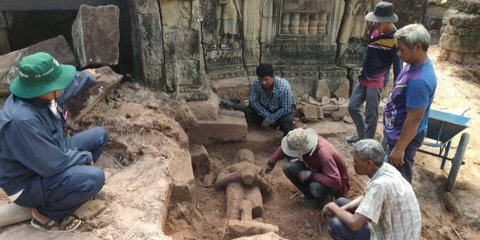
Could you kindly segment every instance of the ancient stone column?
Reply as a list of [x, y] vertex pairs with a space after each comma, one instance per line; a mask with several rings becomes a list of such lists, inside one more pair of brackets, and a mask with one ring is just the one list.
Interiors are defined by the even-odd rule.
[[292, 13], [291, 16], [290, 23], [290, 27], [289, 27], [291, 35], [292, 34], [299, 34], [300, 15], [299, 13]]
[[299, 34], [308, 34], [309, 24], [309, 14], [305, 13], [301, 13], [303, 14], [300, 14]]
[[281, 30], [281, 34], [289, 34], [290, 17], [290, 13], [283, 13], [282, 20]]
[[318, 26], [319, 18], [319, 14], [311, 14], [309, 17], [309, 34], [317, 34], [318, 32]]
[[326, 29], [327, 22], [327, 18], [328, 14], [326, 13], [321, 13], [319, 16], [318, 28], [318, 32], [319, 34], [321, 33], [325, 33]]

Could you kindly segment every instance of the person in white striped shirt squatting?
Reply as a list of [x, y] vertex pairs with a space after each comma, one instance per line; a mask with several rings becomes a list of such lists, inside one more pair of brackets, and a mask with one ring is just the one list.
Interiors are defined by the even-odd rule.
[[370, 179], [366, 186], [364, 195], [352, 201], [344, 198], [340, 198], [333, 202], [328, 203], [322, 210], [323, 217], [333, 216], [328, 223], [329, 233], [335, 239], [353, 239], [357, 240], [370, 239], [400, 239], [411, 240], [420, 239], [421, 223], [421, 215], [416, 196], [410, 183], [404, 179], [398, 170], [390, 164], [383, 161], [384, 151], [380, 143], [372, 139], [366, 139], [358, 142], [353, 145], [352, 156], [353, 154], [355, 173], [359, 175], [367, 175]]

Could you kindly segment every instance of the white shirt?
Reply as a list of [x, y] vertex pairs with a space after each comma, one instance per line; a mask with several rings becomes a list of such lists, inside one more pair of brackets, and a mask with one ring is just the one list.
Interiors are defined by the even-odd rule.
[[411, 240], [420, 239], [421, 223], [421, 215], [416, 196], [410, 183], [405, 180], [395, 167], [385, 162], [377, 171], [367, 184], [363, 200], [355, 211], [369, 219], [368, 224], [371, 235], [371, 239], [400, 240], [400, 239]]

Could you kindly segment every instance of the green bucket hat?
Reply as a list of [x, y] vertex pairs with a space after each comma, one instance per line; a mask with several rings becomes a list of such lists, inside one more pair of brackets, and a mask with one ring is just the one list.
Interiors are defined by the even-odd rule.
[[27, 56], [22, 59], [19, 64], [19, 75], [10, 82], [10, 91], [15, 95], [22, 98], [34, 98], [53, 91], [65, 89], [73, 80], [77, 69], [71, 65], [67, 65], [59, 64], [50, 54], [43, 52], [38, 52]]

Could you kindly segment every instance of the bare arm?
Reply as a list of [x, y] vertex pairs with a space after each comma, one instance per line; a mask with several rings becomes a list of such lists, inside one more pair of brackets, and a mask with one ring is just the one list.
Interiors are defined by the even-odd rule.
[[368, 218], [358, 213], [356, 213], [352, 214], [352, 213], [344, 209], [345, 208], [338, 207], [338, 205], [333, 202], [331, 202], [324, 207], [328, 209], [328, 210], [332, 212], [342, 223], [348, 226], [351, 230], [355, 231], [360, 229], [368, 220]]

